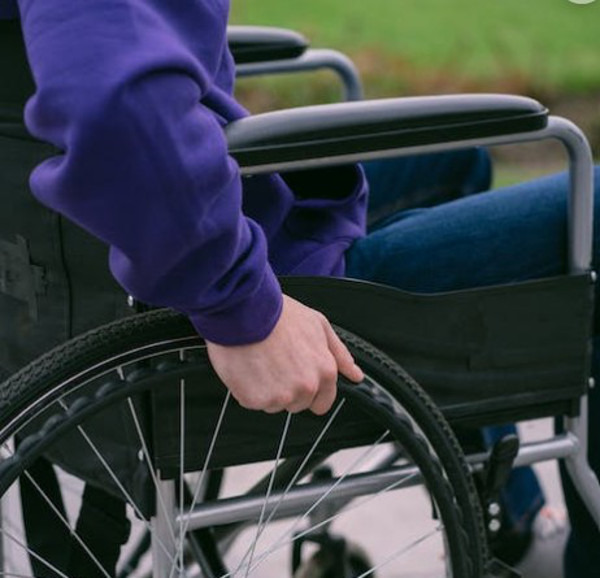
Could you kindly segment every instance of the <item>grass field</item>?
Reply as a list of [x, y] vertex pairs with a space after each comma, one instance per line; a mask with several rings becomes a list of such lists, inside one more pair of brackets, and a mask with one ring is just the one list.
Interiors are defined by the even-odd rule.
[[356, 59], [371, 88], [371, 94], [382, 95], [401, 90], [430, 91], [438, 85], [441, 90], [494, 88], [543, 93], [567, 92], [586, 93], [600, 91], [600, 2], [579, 6], [566, 0], [363, 0], [355, 3], [344, 0], [233, 0], [232, 23], [272, 25], [295, 28], [309, 37], [313, 45], [336, 47]]

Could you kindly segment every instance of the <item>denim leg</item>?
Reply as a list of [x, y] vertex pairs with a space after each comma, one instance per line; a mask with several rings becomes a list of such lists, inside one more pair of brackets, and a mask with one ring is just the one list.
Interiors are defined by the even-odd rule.
[[380, 226], [387, 217], [402, 210], [432, 206], [490, 189], [492, 174], [490, 157], [487, 150], [482, 148], [472, 148], [463, 150], [372, 161], [363, 164], [370, 190], [368, 213], [369, 230]]
[[354, 243], [347, 253], [347, 274], [392, 285], [409, 291], [424, 292], [438, 292], [536, 278], [564, 272], [566, 267], [566, 201], [567, 175], [559, 175], [463, 198], [429, 208], [414, 209], [398, 213], [388, 218], [386, 224]]
[[[347, 275], [392, 285], [409, 291], [420, 292], [437, 292], [526, 280], [564, 273], [567, 261], [566, 192], [569, 186], [566, 173], [465, 198], [429, 208], [415, 209], [399, 213], [364, 238], [357, 241], [347, 253]], [[600, 536], [585, 508], [571, 487], [567, 483], [565, 488], [573, 532], [566, 560], [568, 578], [591, 578], [597, 575], [600, 564]], [[597, 390], [591, 399], [594, 413], [591, 420], [589, 460], [595, 471], [600, 474], [600, 404]], [[598, 223], [600, 200], [599, 196], [600, 169], [595, 170], [596, 188], [595, 218]], [[596, 233], [594, 240], [594, 266], [597, 270], [600, 251], [600, 234]]]

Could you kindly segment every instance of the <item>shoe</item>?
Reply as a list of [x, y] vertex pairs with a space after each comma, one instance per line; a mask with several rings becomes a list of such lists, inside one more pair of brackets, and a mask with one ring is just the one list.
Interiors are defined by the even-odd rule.
[[563, 563], [563, 556], [570, 529], [566, 512], [563, 508], [546, 506], [539, 511], [532, 528], [532, 540], [522, 559], [514, 566], [521, 574], [523, 578], [564, 578]]

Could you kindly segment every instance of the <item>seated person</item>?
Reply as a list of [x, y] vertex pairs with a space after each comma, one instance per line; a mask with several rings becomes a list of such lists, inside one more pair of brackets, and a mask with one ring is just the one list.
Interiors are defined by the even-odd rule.
[[[17, 0], [36, 91], [26, 108], [26, 124], [32, 135], [53, 145], [57, 150], [31, 173], [31, 188], [38, 200], [76, 223], [110, 246], [110, 270], [126, 291], [147, 304], [171, 307], [187, 315], [205, 339], [213, 366], [236, 399], [246, 407], [269, 412], [305, 410], [321, 414], [329, 409], [335, 396], [337, 373], [359, 382], [363, 374], [322, 315], [282, 294], [276, 274], [346, 275], [388, 284], [410, 291], [445, 291], [535, 278], [560, 273], [566, 268], [566, 175], [560, 175], [480, 195], [469, 195], [432, 206], [389, 211], [366, 228], [367, 190], [362, 169], [349, 166], [337, 173], [339, 180], [314, 182], [310, 199], [293, 190], [280, 174], [241, 179], [237, 165], [227, 154], [223, 125], [247, 114], [232, 96], [234, 69], [226, 44], [228, 0], [196, 0], [182, 4], [153, 0], [91, 0], [79, 9], [71, 0]], [[567, 555], [567, 578], [593, 577], [600, 566], [600, 533], [567, 485], [573, 536]], [[598, 423], [591, 423], [591, 465], [600, 471]], [[16, 16], [17, 5], [4, 2], [1, 15]], [[599, 412], [597, 395], [592, 392], [592, 411]], [[599, 255], [598, 234], [594, 254]]]

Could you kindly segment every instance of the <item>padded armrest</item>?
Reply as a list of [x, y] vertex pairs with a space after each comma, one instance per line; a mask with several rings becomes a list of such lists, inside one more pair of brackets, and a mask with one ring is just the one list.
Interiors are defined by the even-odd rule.
[[374, 100], [305, 107], [279, 111], [248, 117], [231, 123], [226, 129], [230, 153], [242, 167], [254, 167], [281, 163], [352, 155], [439, 143], [528, 132], [545, 128], [549, 111], [537, 101], [528, 98], [508, 95], [476, 94]]
[[298, 58], [308, 47], [308, 41], [300, 34], [290, 30], [271, 27], [241, 26], [229, 26], [227, 30], [228, 43], [236, 64], [251, 63]]

